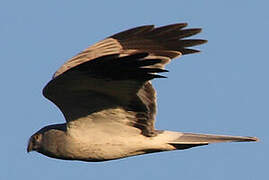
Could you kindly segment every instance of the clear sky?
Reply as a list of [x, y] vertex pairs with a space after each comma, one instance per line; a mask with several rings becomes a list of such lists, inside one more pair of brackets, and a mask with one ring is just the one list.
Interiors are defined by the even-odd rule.
[[[58, 179], [72, 180], [77, 179], [115, 179], [119, 180], [152, 179], [158, 180], [165, 179], [196, 179], [217, 180], [238, 179], [251, 180], [268, 178], [269, 122], [269, 87], [268, 82], [269, 74], [268, 41], [269, 23], [268, 0], [246, 0], [242, 1], [228, 0], [205, 0], [201, 1], [187, 0], [146, 1], [142, 0], [130, 1], [117, 0], [113, 1], [92, 1], [48, 0], [44, 1], [28, 0], [22, 1], [16, 0], [2, 1], [0, 3], [0, 55], [1, 69], [0, 73], [1, 91], [1, 120], [0, 133], [1, 147], [0, 180], [17, 179], [37, 179], [41, 180]], [[185, 132], [208, 133], [249, 136], [257, 136], [262, 140], [257, 143], [226, 143], [194, 148], [190, 150], [159, 153], [134, 157], [102, 163], [88, 163], [76, 161], [67, 161], [52, 159], [34, 152], [27, 154], [26, 149], [28, 138], [35, 132], [45, 125], [64, 122], [64, 118], [58, 109], [41, 94], [42, 89], [62, 63], [88, 46], [114, 33], [140, 25], [153, 24], [158, 26], [180, 22], [188, 22], [190, 27], [203, 27], [203, 32], [196, 38], [203, 38], [209, 40], [208, 44], [199, 47], [203, 53], [183, 57], [175, 60], [168, 67], [168, 79], [155, 80], [154, 84], [158, 92], [158, 113], [156, 125], [158, 129], [166, 129]]]

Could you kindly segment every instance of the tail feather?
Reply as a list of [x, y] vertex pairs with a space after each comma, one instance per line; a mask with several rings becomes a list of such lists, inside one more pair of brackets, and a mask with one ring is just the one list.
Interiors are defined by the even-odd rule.
[[171, 142], [168, 143], [172, 145], [176, 148], [179, 149], [185, 149], [197, 146], [206, 145], [213, 143], [226, 142], [244, 142], [255, 141], [259, 141], [259, 139], [255, 137], [250, 137], [234, 136], [220, 135], [202, 134], [186, 133], [182, 133], [179, 137]]

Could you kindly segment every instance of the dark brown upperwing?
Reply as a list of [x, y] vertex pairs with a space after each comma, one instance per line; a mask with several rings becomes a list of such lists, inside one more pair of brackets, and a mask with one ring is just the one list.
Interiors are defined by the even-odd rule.
[[[111, 116], [119, 116], [116, 121], [138, 128], [146, 136], [152, 136], [155, 134], [154, 123], [156, 111], [156, 99], [155, 92], [149, 80], [156, 78], [165, 78], [157, 73], [167, 72], [166, 70], [155, 68], [150, 68], [150, 66], [160, 62], [160, 59], [147, 59], [148, 53], [137, 53], [132, 55], [121, 57], [117, 54], [109, 55], [94, 59], [94, 60], [85, 62], [66, 71], [49, 82], [43, 91], [44, 96], [56, 104], [61, 110], [66, 118], [67, 122], [74, 121], [82, 117], [86, 117], [94, 113], [103, 112], [98, 115], [99, 119], [102, 116], [103, 121], [107, 118], [107, 114], [111, 113]], [[121, 117], [129, 117], [127, 121]], [[106, 111], [105, 116], [101, 115]], [[122, 111], [118, 111], [119, 107]]]
[[199, 50], [191, 49], [187, 47], [199, 45], [207, 42], [206, 40], [196, 39], [184, 39], [186, 38], [199, 33], [202, 30], [200, 28], [184, 29], [187, 25], [187, 23], [179, 23], [160, 27], [156, 28], [152, 25], [141, 26], [125, 31], [118, 33], [99, 42], [89, 47], [72, 58], [62, 65], [54, 74], [54, 78], [59, 75], [71, 68], [76, 66], [82, 63], [107, 55], [116, 54], [120, 54], [120, 56], [124, 56], [139, 52], [146, 52], [150, 54], [149, 58], [157, 58], [163, 60], [154, 67], [163, 68], [166, 63], [170, 62], [171, 59], [181, 55], [199, 52]]
[[168, 57], [172, 59], [179, 55], [177, 52], [180, 52], [181, 55], [199, 52], [199, 50], [192, 49], [188, 49], [187, 47], [196, 46], [207, 42], [206, 40], [196, 39], [182, 39], [187, 37], [192, 36], [201, 32], [201, 28], [186, 29], [182, 29], [187, 26], [187, 23], [179, 23], [160, 27], [156, 28], [155, 29], [153, 25], [143, 26], [124, 31], [114, 35], [110, 37], [116, 39], [121, 45], [124, 50], [140, 50], [151, 53], [157, 56], [164, 56]]
[[207, 40], [195, 39], [185, 39], [185, 38], [199, 33], [202, 29], [184, 29], [188, 24], [182, 23], [155, 28], [151, 25], [147, 26], [142, 26], [119, 33], [105, 39], [91, 46], [69, 60], [58, 69], [54, 75], [53, 79], [47, 84], [43, 91], [44, 96], [48, 98], [58, 106], [64, 114], [67, 121], [76, 121], [78, 118], [91, 116], [107, 119], [114, 116], [116, 120], [123, 121], [122, 117], [127, 117], [128, 122], [124, 121], [123, 123], [139, 128], [145, 136], [153, 136], [155, 133], [154, 125], [156, 110], [156, 97], [155, 92], [150, 82], [151, 79], [165, 77], [158, 74], [166, 71], [164, 67], [171, 59], [181, 55], [199, 52], [199, 50], [189, 49], [189, 47], [205, 43]]

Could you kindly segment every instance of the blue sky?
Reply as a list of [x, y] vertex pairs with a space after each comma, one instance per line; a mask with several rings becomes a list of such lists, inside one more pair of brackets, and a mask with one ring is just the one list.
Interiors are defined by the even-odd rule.
[[[19, 1], [0, 1], [0, 55], [1, 69], [0, 73], [1, 85], [1, 119], [0, 136], [2, 145], [0, 151], [1, 157], [0, 172], [0, 179], [63, 179], [67, 180], [74, 179], [155, 179], [204, 179], [211, 180], [243, 179], [247, 180], [258, 179], [266, 179], [268, 175], [268, 151], [269, 89], [268, 80], [269, 76], [268, 43], [269, 39], [268, 2], [264, 0], [256, 1], [248, 0], [242, 1], [226, 0], [182, 1], [178, 0], [156, 1], [151, 0], [145, 1], [62, 1], [35, 1], [31, 0]], [[208, 44], [201, 46], [202, 53], [183, 57], [175, 60], [168, 67], [168, 79], [155, 80], [154, 84], [158, 93], [158, 113], [156, 125], [158, 129], [166, 129], [187, 132], [256, 136], [262, 140], [257, 143], [227, 143], [195, 148], [183, 151], [167, 152], [141, 156], [101, 163], [89, 163], [74, 161], [67, 161], [52, 159], [37, 153], [26, 154], [27, 139], [36, 131], [46, 125], [64, 122], [63, 116], [58, 109], [41, 94], [42, 89], [60, 65], [69, 58], [95, 42], [120, 31], [137, 26], [147, 24], [164, 25], [179, 22], [188, 22], [190, 27], [203, 27], [203, 32], [196, 37], [209, 40]]]

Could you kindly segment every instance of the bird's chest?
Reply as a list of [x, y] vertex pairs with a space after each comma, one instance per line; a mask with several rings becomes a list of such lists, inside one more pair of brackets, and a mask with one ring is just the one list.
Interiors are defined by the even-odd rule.
[[88, 132], [78, 131], [79, 132], [74, 131], [69, 136], [70, 140], [67, 146], [72, 148], [68, 148], [69, 154], [75, 159], [87, 161], [102, 161], [121, 158], [134, 155], [143, 154], [143, 144], [139, 137], [125, 135], [119, 134], [112, 134], [107, 132], [92, 130], [91, 132], [88, 128]]

